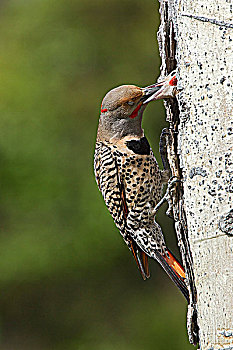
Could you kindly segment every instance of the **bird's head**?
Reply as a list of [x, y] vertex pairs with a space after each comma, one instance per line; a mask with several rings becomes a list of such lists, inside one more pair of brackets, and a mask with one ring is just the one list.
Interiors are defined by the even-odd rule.
[[159, 99], [174, 97], [176, 88], [176, 79], [175, 72], [172, 72], [164, 81], [142, 88], [132, 85], [122, 85], [111, 90], [107, 93], [102, 101], [98, 132], [99, 136], [109, 139], [112, 138], [121, 138], [128, 135], [137, 136], [142, 136], [143, 132], [141, 126], [143, 112], [149, 102]]

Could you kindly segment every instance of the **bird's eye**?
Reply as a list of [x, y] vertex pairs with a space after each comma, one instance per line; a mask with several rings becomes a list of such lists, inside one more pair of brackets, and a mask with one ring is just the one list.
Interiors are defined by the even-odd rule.
[[134, 104], [134, 102], [132, 101], [128, 101], [127, 104], [131, 106], [135, 105]]

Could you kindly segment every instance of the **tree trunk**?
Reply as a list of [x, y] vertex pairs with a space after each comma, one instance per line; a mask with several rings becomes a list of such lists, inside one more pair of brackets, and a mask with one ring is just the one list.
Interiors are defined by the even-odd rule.
[[233, 29], [231, 0], [168, 0], [161, 0], [161, 24], [158, 35], [162, 64], [162, 76], [176, 68], [178, 72], [178, 86], [181, 90], [176, 99], [165, 102], [170, 129], [169, 143], [174, 147], [176, 159], [170, 153], [170, 162], [174, 175], [179, 176], [182, 182], [176, 185], [173, 198], [173, 212], [178, 240], [184, 266], [186, 270], [187, 282], [190, 293], [190, 304], [188, 310], [188, 332], [191, 343], [200, 342], [201, 350], [233, 349], [233, 183], [233, 119], [232, 88], [233, 66]]

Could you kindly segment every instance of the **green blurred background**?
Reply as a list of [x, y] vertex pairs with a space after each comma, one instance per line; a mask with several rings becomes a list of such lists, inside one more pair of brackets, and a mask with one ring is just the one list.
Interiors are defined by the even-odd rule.
[[[156, 1], [128, 0], [121, 1], [115, 0], [84, 1], [76, 0], [4, 0], [0, 4], [0, 178], [0, 350], [77, 350], [115, 350], [194, 349], [188, 342], [186, 332], [186, 302], [156, 262], [151, 261], [151, 279], [145, 283], [141, 278], [134, 261], [113, 223], [95, 183], [93, 172], [93, 154], [100, 103], [105, 93], [111, 88], [124, 83], [131, 83], [143, 86], [153, 83], [159, 74], [160, 61], [155, 34], [159, 24], [159, 5]], [[145, 113], [144, 128], [158, 158], [158, 144], [160, 131], [166, 124], [162, 101], [149, 106]], [[171, 221], [161, 213], [159, 218], [169, 246], [178, 255]]]

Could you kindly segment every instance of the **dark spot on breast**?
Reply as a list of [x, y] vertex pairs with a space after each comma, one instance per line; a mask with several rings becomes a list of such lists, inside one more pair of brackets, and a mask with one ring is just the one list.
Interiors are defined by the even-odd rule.
[[141, 139], [137, 140], [126, 141], [126, 143], [127, 147], [135, 153], [135, 154], [148, 155], [150, 154], [150, 146], [148, 141], [146, 137], [142, 137]]

